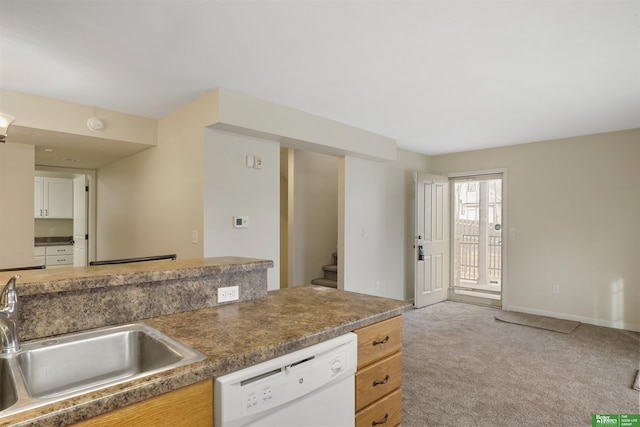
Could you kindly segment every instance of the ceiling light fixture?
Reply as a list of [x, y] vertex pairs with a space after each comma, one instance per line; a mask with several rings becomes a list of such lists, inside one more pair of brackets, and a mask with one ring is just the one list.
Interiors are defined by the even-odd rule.
[[2, 113], [0, 113], [0, 143], [5, 143], [7, 135], [8, 129], [11, 124], [15, 119], [16, 118], [8, 114]]

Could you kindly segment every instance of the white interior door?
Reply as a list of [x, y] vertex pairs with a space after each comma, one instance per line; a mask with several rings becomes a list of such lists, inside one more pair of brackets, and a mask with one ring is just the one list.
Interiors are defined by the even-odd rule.
[[83, 266], [87, 265], [88, 242], [87, 239], [87, 191], [86, 176], [83, 175], [73, 179], [73, 229], [74, 251], [74, 267]]
[[417, 172], [415, 176], [416, 223], [415, 232], [415, 291], [414, 306], [420, 307], [443, 301], [447, 299], [449, 281], [449, 243], [450, 239], [449, 226], [449, 184], [447, 178], [435, 175]]

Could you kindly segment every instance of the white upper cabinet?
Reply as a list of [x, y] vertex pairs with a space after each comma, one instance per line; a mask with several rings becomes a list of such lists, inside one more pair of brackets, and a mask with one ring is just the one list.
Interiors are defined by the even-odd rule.
[[34, 182], [34, 218], [48, 218], [69, 219], [73, 219], [73, 181], [69, 179], [57, 178], [35, 177]]

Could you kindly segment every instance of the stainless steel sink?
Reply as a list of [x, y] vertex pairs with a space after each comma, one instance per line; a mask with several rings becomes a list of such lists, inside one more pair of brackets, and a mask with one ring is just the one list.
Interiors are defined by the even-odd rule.
[[0, 412], [10, 407], [16, 403], [18, 399], [18, 397], [15, 383], [9, 363], [4, 359], [0, 359]]
[[22, 344], [20, 352], [0, 356], [0, 372], [2, 384], [0, 388], [0, 416], [21, 411], [45, 404], [189, 364], [206, 358], [202, 354], [142, 323], [91, 330], [53, 338], [36, 340]]

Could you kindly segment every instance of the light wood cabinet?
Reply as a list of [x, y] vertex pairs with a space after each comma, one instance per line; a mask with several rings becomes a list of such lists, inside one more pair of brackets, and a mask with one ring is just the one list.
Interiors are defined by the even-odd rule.
[[69, 179], [59, 178], [34, 177], [34, 218], [61, 219], [73, 219], [73, 181]]
[[84, 427], [139, 427], [143, 426], [156, 427], [213, 427], [214, 423], [213, 410], [213, 380], [207, 380], [175, 390], [104, 414], [73, 425]]
[[402, 317], [398, 316], [354, 331], [358, 336], [358, 368], [355, 379], [356, 421], [356, 427], [377, 425], [394, 426], [400, 425], [402, 420], [402, 395], [401, 391], [402, 379]]
[[402, 393], [400, 387], [393, 392], [378, 400], [364, 409], [356, 413], [355, 427], [386, 426], [397, 426], [401, 425], [402, 419]]

